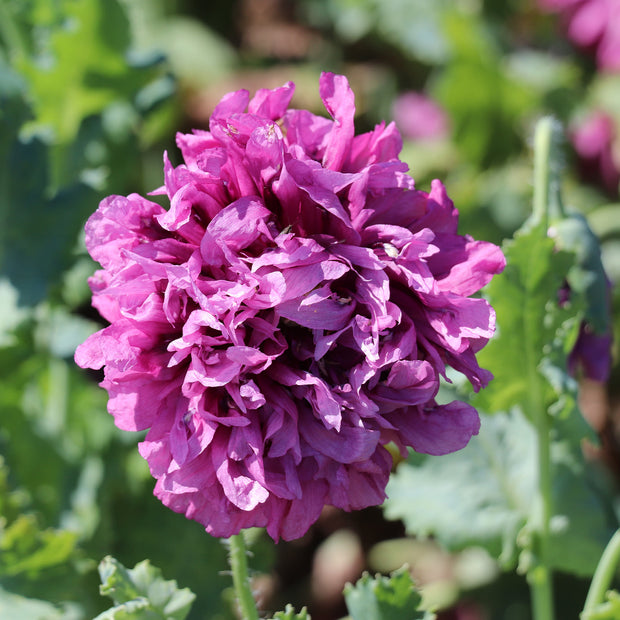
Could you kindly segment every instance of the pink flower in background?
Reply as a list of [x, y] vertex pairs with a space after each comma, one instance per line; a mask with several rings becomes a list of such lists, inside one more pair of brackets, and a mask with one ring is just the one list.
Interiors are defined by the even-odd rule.
[[458, 214], [439, 180], [433, 182], [430, 194], [416, 189], [405, 164], [398, 160], [402, 140], [394, 125], [380, 124], [370, 133], [354, 136], [354, 97], [345, 77], [326, 73], [320, 78], [320, 94], [331, 119], [288, 108], [293, 92], [292, 82], [274, 90], [260, 90], [251, 100], [246, 90], [227, 94], [212, 113], [209, 130], [176, 136], [185, 162], [175, 167], [164, 157], [165, 185], [158, 191], [171, 201], [168, 210], [138, 195], [106, 197], [85, 227], [89, 254], [103, 266], [92, 278], [93, 304], [111, 324], [88, 339], [75, 353], [79, 366], [106, 369], [102, 386], [109, 391], [109, 409], [120, 429], [148, 432], [139, 449], [157, 480], [154, 493], [170, 508], [202, 523], [212, 535], [226, 537], [252, 526], [264, 527], [275, 540], [301, 537], [327, 504], [350, 510], [382, 503], [391, 466], [387, 443], [436, 455], [461, 449], [479, 429], [478, 413], [466, 403], [437, 404], [435, 397], [448, 365], [466, 376], [477, 391], [492, 375], [478, 366], [475, 355], [494, 333], [495, 316], [485, 299], [470, 297], [503, 268], [505, 259], [497, 246], [457, 234]]
[[620, 2], [616, 0], [538, 0], [540, 6], [545, 9], [560, 12], [566, 28], [568, 38], [576, 45], [585, 49], [592, 50], [596, 57], [599, 68], [610, 71], [620, 71]]
[[441, 139], [446, 137], [448, 133], [449, 121], [446, 113], [436, 102], [422, 94], [414, 92], [406, 92], [397, 97], [394, 102], [392, 111], [394, 120], [400, 131], [405, 137], [413, 140], [436, 139]]
[[578, 156], [581, 172], [584, 178], [591, 182], [601, 183], [607, 192], [613, 195], [617, 195], [620, 181], [620, 170], [614, 158], [613, 148], [616, 137], [616, 129], [614, 121], [609, 115], [600, 111], [594, 111], [572, 128], [570, 138]]

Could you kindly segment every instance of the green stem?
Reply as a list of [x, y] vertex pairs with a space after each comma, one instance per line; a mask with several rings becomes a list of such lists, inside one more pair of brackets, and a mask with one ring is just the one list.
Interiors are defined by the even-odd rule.
[[543, 222], [546, 231], [549, 226], [550, 220], [559, 219], [565, 213], [561, 198], [560, 185], [560, 176], [562, 156], [561, 152], [563, 132], [560, 123], [551, 117], [545, 117], [538, 122], [535, 129], [534, 142], [534, 194], [533, 209], [535, 222]]
[[598, 605], [604, 601], [605, 594], [608, 591], [620, 560], [620, 529], [612, 537], [602, 555], [597, 567], [589, 589], [582, 614], [583, 618], [587, 618], [587, 613], [593, 611]]
[[527, 575], [532, 597], [532, 608], [534, 620], [552, 620], [555, 616], [554, 612], [552, 576], [548, 561], [549, 553], [550, 522], [552, 515], [552, 485], [548, 413], [539, 403], [535, 418], [536, 424], [538, 451], [538, 472], [539, 476], [537, 525], [535, 534], [537, 543], [536, 548], [536, 559]]
[[238, 604], [241, 612], [243, 620], [259, 620], [259, 617], [255, 600], [252, 593], [248, 571], [247, 558], [247, 551], [242, 531], [240, 534], [234, 535], [228, 539], [229, 549], [229, 560], [232, 572], [233, 582]]
[[[533, 560], [527, 572], [527, 579], [531, 589], [533, 620], [553, 620], [554, 614], [552, 575], [549, 563], [550, 522], [553, 513], [552, 500], [552, 480], [550, 446], [550, 419], [543, 399], [541, 381], [535, 359], [526, 359], [530, 382], [530, 414], [536, 430], [538, 464], [538, 495], [536, 499], [536, 512], [533, 519]], [[560, 195], [559, 178], [560, 141], [557, 123], [551, 118], [543, 118], [536, 127], [534, 141], [534, 220], [544, 225], [544, 230], [548, 230], [550, 219], [560, 215], [562, 211]], [[534, 343], [528, 343], [525, 349], [533, 354]]]
[[552, 139], [552, 119], [548, 117], [540, 120], [536, 126], [534, 137], [534, 192], [533, 209], [535, 220], [544, 222], [546, 231], [547, 225], [547, 208], [549, 201], [549, 189], [550, 167], [549, 163]]

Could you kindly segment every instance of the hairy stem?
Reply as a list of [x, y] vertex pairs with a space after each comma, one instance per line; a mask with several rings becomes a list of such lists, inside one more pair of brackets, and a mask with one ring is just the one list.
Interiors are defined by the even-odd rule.
[[548, 415], [545, 409], [539, 406], [536, 418], [536, 425], [538, 449], [538, 476], [539, 474], [537, 528], [535, 533], [537, 542], [536, 549], [536, 559], [527, 575], [532, 597], [533, 620], [553, 620], [554, 614], [552, 575], [548, 564], [549, 551], [550, 522], [552, 515], [551, 488], [551, 469], [549, 427]]
[[560, 184], [563, 155], [562, 152], [563, 132], [561, 124], [552, 117], [543, 117], [536, 126], [534, 138], [534, 193], [533, 210], [535, 221], [544, 223], [545, 230], [549, 227], [550, 221], [561, 217], [564, 213], [564, 208], [561, 197]]
[[[552, 515], [552, 481], [550, 447], [550, 420], [542, 394], [541, 379], [533, 359], [526, 361], [531, 382], [530, 399], [530, 413], [536, 430], [538, 465], [538, 485], [534, 526], [534, 556], [531, 566], [526, 573], [532, 596], [532, 610], [534, 620], [553, 620], [554, 614], [552, 576], [549, 564], [549, 550], [550, 522]], [[561, 201], [559, 195], [559, 142], [557, 123], [551, 118], [543, 118], [538, 124], [535, 131], [534, 172], [534, 216], [537, 221], [544, 223], [545, 231], [548, 227], [550, 219], [561, 213]], [[532, 352], [533, 342], [528, 350]]]
[[243, 620], [259, 620], [256, 603], [251, 590], [247, 560], [247, 551], [242, 531], [240, 534], [234, 535], [228, 539], [229, 551], [229, 558], [236, 597]]

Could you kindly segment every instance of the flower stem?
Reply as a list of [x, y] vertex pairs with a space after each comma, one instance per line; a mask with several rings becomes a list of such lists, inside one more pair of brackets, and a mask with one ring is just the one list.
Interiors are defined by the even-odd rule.
[[[531, 591], [533, 620], [553, 620], [554, 614], [552, 576], [549, 564], [549, 549], [550, 523], [553, 511], [552, 502], [552, 480], [550, 446], [550, 419], [543, 399], [541, 381], [534, 359], [528, 359], [527, 364], [531, 386], [530, 393], [530, 415], [535, 427], [537, 439], [538, 473], [538, 495], [536, 499], [536, 512], [533, 517], [533, 558], [527, 573], [527, 578]], [[536, 127], [534, 141], [534, 220], [542, 223], [546, 232], [551, 218], [559, 216], [562, 211], [559, 182], [560, 137], [557, 122], [548, 117], [540, 120]], [[531, 343], [527, 348], [531, 355], [535, 344]]]
[[243, 532], [232, 536], [228, 540], [229, 548], [229, 560], [231, 568], [236, 597], [243, 620], [259, 620], [259, 617], [255, 600], [252, 593], [248, 571], [247, 556], [247, 552]]
[[535, 534], [536, 538], [536, 559], [526, 575], [530, 588], [532, 599], [533, 620], [553, 620], [554, 614], [552, 574], [548, 562], [549, 553], [548, 553], [550, 530], [550, 522], [552, 514], [551, 491], [551, 470], [549, 424], [548, 415], [545, 409], [539, 406], [536, 418], [536, 425], [538, 449], [538, 473], [539, 477], [537, 526]]
[[587, 613], [594, 610], [596, 606], [603, 602], [606, 593], [609, 588], [617, 567], [620, 562], [620, 529], [612, 537], [602, 555], [597, 567], [588, 592], [582, 614], [584, 620], [588, 617]]
[[544, 223], [545, 230], [548, 228], [551, 220], [560, 218], [564, 212], [560, 190], [560, 174], [562, 166], [562, 156], [561, 149], [563, 132], [560, 123], [551, 117], [543, 117], [536, 125], [534, 137], [534, 192], [533, 211], [535, 221]]

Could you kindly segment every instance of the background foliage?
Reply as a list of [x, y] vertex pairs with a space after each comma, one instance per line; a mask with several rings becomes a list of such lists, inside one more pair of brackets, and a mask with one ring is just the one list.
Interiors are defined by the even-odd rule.
[[[152, 497], [152, 481], [130, 438], [114, 428], [97, 376], [76, 369], [72, 359], [74, 347], [100, 324], [90, 305], [86, 279], [96, 267], [84, 252], [81, 234], [84, 221], [104, 195], [151, 191], [161, 184], [163, 149], [175, 157], [174, 131], [204, 126], [215, 102], [230, 89], [279, 86], [290, 78], [298, 84], [294, 103], [322, 113], [316, 86], [321, 69], [347, 73], [356, 94], [358, 132], [395, 115], [394, 101], [409, 90], [426, 95], [443, 110], [445, 125], [435, 135], [405, 139], [403, 154], [420, 189], [439, 175], [461, 213], [461, 232], [499, 243], [513, 235], [531, 213], [531, 137], [534, 120], [551, 112], [565, 124], [570, 138], [589, 114], [603, 111], [615, 124], [615, 166], [620, 170], [620, 74], [598, 72], [591, 57], [569, 45], [556, 15], [544, 14], [529, 0], [249, 0], [202, 2], [187, 0], [0, 0], [0, 615], [4, 618], [89, 618], [106, 613], [110, 602], [99, 596], [97, 565], [109, 553], [126, 565], [147, 573], [183, 608], [186, 586], [197, 595], [187, 618], [227, 619], [231, 613], [226, 594], [225, 549], [199, 526], [167, 510]], [[574, 332], [578, 301], [570, 313], [546, 312], [561, 281], [562, 262], [572, 259], [530, 232], [505, 247], [517, 266], [488, 291], [498, 312], [500, 335], [481, 361], [496, 373], [496, 383], [476, 403], [486, 414], [482, 432], [463, 453], [438, 459], [413, 456], [395, 474], [385, 514], [403, 523], [385, 522], [377, 510], [350, 516], [328, 513], [304, 540], [274, 548], [255, 532], [253, 568], [261, 575], [268, 609], [284, 609], [284, 602], [309, 603], [314, 620], [336, 618], [346, 613], [343, 598], [328, 598], [317, 574], [336, 556], [349, 559], [340, 574], [354, 582], [364, 568], [388, 573], [408, 560], [439, 602], [453, 609], [445, 617], [486, 608], [492, 618], [528, 617], [523, 586], [497, 570], [526, 562], [533, 476], [526, 400], [529, 386], [522, 372], [524, 329], [544, 325], [534, 336], [549, 341]], [[595, 443], [597, 434], [578, 422], [577, 384], [552, 372], [558, 353], [550, 350], [535, 365], [547, 363], [546, 404], [563, 398], [552, 456], [559, 506], [553, 561], [579, 600], [599, 553], [615, 527], [616, 486], [620, 473], [615, 431], [619, 404], [617, 363], [607, 386], [591, 386], [582, 407], [603, 442], [597, 459], [586, 462], [578, 445], [585, 434]], [[584, 214], [601, 240], [605, 268], [612, 282], [620, 282], [620, 207], [617, 187], [609, 186], [596, 162], [581, 159], [567, 142], [565, 196], [567, 204]], [[346, 595], [354, 606], [369, 588], [410, 596], [401, 580], [390, 586], [366, 579]], [[114, 593], [109, 579], [127, 569], [109, 559], [104, 589], [118, 607], [129, 603]], [[613, 293], [615, 343], [620, 342], [620, 286]], [[520, 273], [518, 255], [535, 257], [542, 280], [527, 269]], [[532, 314], [519, 326], [518, 299], [531, 304]], [[451, 554], [419, 538], [432, 533]], [[180, 594], [167, 585], [174, 577]], [[576, 609], [569, 593], [566, 608]], [[154, 566], [137, 564], [148, 557]]]

